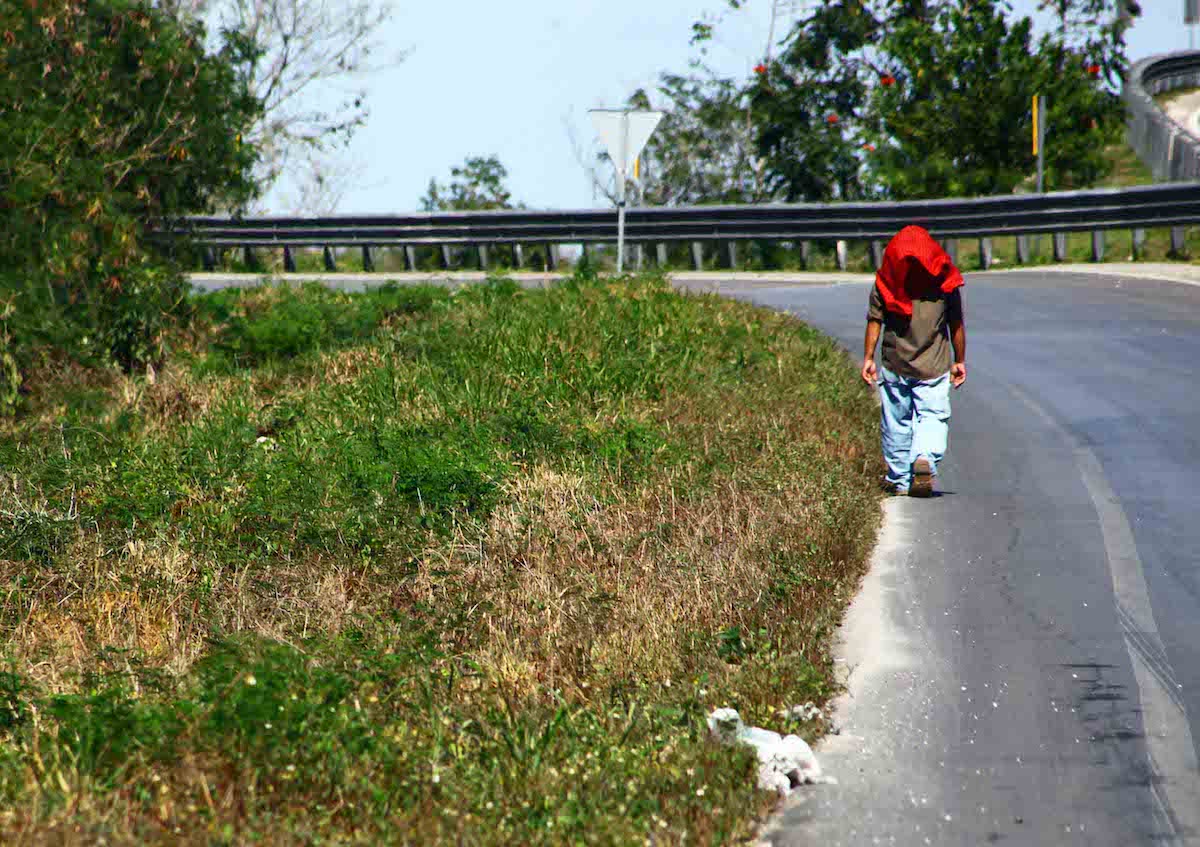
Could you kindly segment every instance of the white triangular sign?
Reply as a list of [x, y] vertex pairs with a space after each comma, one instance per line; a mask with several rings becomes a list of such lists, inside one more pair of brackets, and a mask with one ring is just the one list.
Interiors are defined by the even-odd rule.
[[591, 110], [590, 112], [595, 130], [604, 143], [611, 159], [620, 173], [627, 174], [663, 117], [663, 113], [655, 111], [603, 110]]

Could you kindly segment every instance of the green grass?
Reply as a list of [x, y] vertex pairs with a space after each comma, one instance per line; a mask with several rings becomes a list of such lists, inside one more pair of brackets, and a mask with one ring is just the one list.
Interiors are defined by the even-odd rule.
[[1154, 180], [1151, 172], [1125, 140], [1122, 139], [1106, 148], [1105, 156], [1111, 167], [1109, 174], [1096, 188], [1118, 188], [1153, 184]]
[[657, 278], [605, 281], [580, 276], [548, 290], [523, 290], [504, 279], [456, 290], [394, 286], [358, 296], [311, 287], [226, 291], [196, 299], [192, 323], [172, 336], [172, 359], [152, 377], [48, 366], [21, 417], [0, 424], [0, 612], [6, 668], [0, 679], [0, 837], [7, 843], [633, 843], [730, 843], [746, 836], [772, 799], [755, 790], [752, 756], [710, 742], [703, 720], [712, 707], [736, 706], [750, 722], [814, 737], [823, 725], [785, 723], [779, 709], [835, 693], [829, 639], [864, 567], [878, 521], [876, 412], [836, 345], [790, 317], [711, 297], [681, 295]]

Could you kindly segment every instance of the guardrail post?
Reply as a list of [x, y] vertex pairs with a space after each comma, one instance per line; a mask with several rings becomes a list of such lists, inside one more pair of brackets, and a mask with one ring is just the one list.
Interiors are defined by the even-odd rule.
[[703, 270], [703, 243], [697, 241], [691, 243], [691, 251], [694, 270], [699, 271]]
[[1030, 261], [1030, 248], [1029, 237], [1026, 235], [1018, 235], [1016, 238], [1016, 263], [1024, 265]]
[[202, 265], [205, 271], [210, 272], [214, 271], [216, 266], [216, 255], [214, 249], [210, 246], [205, 246], [202, 251]]
[[800, 242], [800, 259], [801, 267], [806, 270], [810, 268], [811, 248], [811, 242], [806, 240]]
[[669, 259], [668, 254], [668, 246], [664, 243], [660, 242], [656, 244], [656, 264], [661, 269], [667, 267]]
[[1144, 246], [1146, 238], [1146, 232], [1144, 228], [1134, 228], [1131, 233], [1131, 252], [1134, 260], [1141, 260], [1144, 256]]
[[634, 256], [634, 264], [637, 271], [640, 272], [644, 269], [645, 258], [643, 245], [640, 243], [633, 244]]
[[993, 247], [991, 238], [985, 237], [979, 239], [978, 245], [979, 247], [979, 259], [981, 270], [988, 270], [993, 262]]
[[727, 244], [727, 251], [730, 269], [733, 270], [738, 270], [738, 256], [737, 241], [730, 240]]
[[332, 248], [328, 246], [323, 246], [323, 253], [324, 267], [327, 272], [335, 272], [337, 269], [334, 254]]
[[520, 270], [525, 266], [523, 246], [517, 242], [513, 246], [513, 259], [514, 267], [516, 270]]
[[877, 270], [881, 267], [883, 258], [883, 243], [877, 240], [871, 240], [869, 247], [869, 251], [873, 269]]
[[371, 247], [367, 245], [361, 246], [362, 256], [363, 272], [373, 272], [375, 268], [371, 251]]
[[487, 271], [489, 267], [489, 249], [487, 245], [482, 244], [477, 246], [480, 268], [483, 271]]
[[443, 269], [448, 270], [452, 269], [453, 265], [451, 249], [449, 245], [442, 244], [440, 251], [441, 261]]
[[1104, 257], [1105, 249], [1105, 234], [1103, 230], [1094, 230], [1091, 235], [1091, 260], [1094, 262], [1102, 262]]
[[1185, 228], [1176, 226], [1171, 228], [1170, 237], [1170, 254], [1172, 258], [1180, 258], [1185, 255], [1186, 249]]
[[1052, 244], [1053, 260], [1056, 262], [1065, 262], [1067, 257], [1066, 240], [1066, 233], [1054, 233], [1052, 237]]
[[403, 249], [405, 270], [410, 271], [417, 271], [417, 263], [416, 248], [412, 245], [405, 245]]
[[251, 270], [257, 269], [258, 263], [256, 255], [252, 247], [246, 244], [243, 248], [243, 261], [247, 268]]
[[847, 248], [847, 242], [843, 240], [838, 240], [835, 245], [835, 250], [837, 266], [840, 271], [845, 271], [848, 265]]
[[953, 263], [957, 265], [958, 259], [958, 240], [953, 238], [949, 239], [945, 239], [940, 243], [943, 249]]
[[545, 244], [546, 268], [547, 272], [556, 270], [558, 262], [557, 245], [550, 243]]
[[283, 261], [284, 271], [288, 273], [294, 273], [296, 270], [295, 260], [290, 248], [286, 244], [283, 248]]

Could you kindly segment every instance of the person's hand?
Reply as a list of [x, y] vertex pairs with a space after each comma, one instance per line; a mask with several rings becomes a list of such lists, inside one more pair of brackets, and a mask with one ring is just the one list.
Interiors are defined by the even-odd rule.
[[955, 389], [959, 388], [967, 381], [967, 369], [965, 363], [956, 363], [952, 365], [950, 372], [952, 384]]
[[861, 376], [866, 383], [872, 386], [877, 385], [877, 368], [873, 357], [864, 358], [861, 372]]

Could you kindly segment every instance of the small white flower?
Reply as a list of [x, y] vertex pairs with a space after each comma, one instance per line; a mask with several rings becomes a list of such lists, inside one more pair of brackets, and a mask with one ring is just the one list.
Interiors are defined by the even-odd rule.
[[245, 678], [245, 684], [252, 687], [257, 685], [257, 681], [253, 674], [248, 674]]
[[705, 788], [703, 786], [696, 790], [696, 797], [703, 797], [705, 793]]

